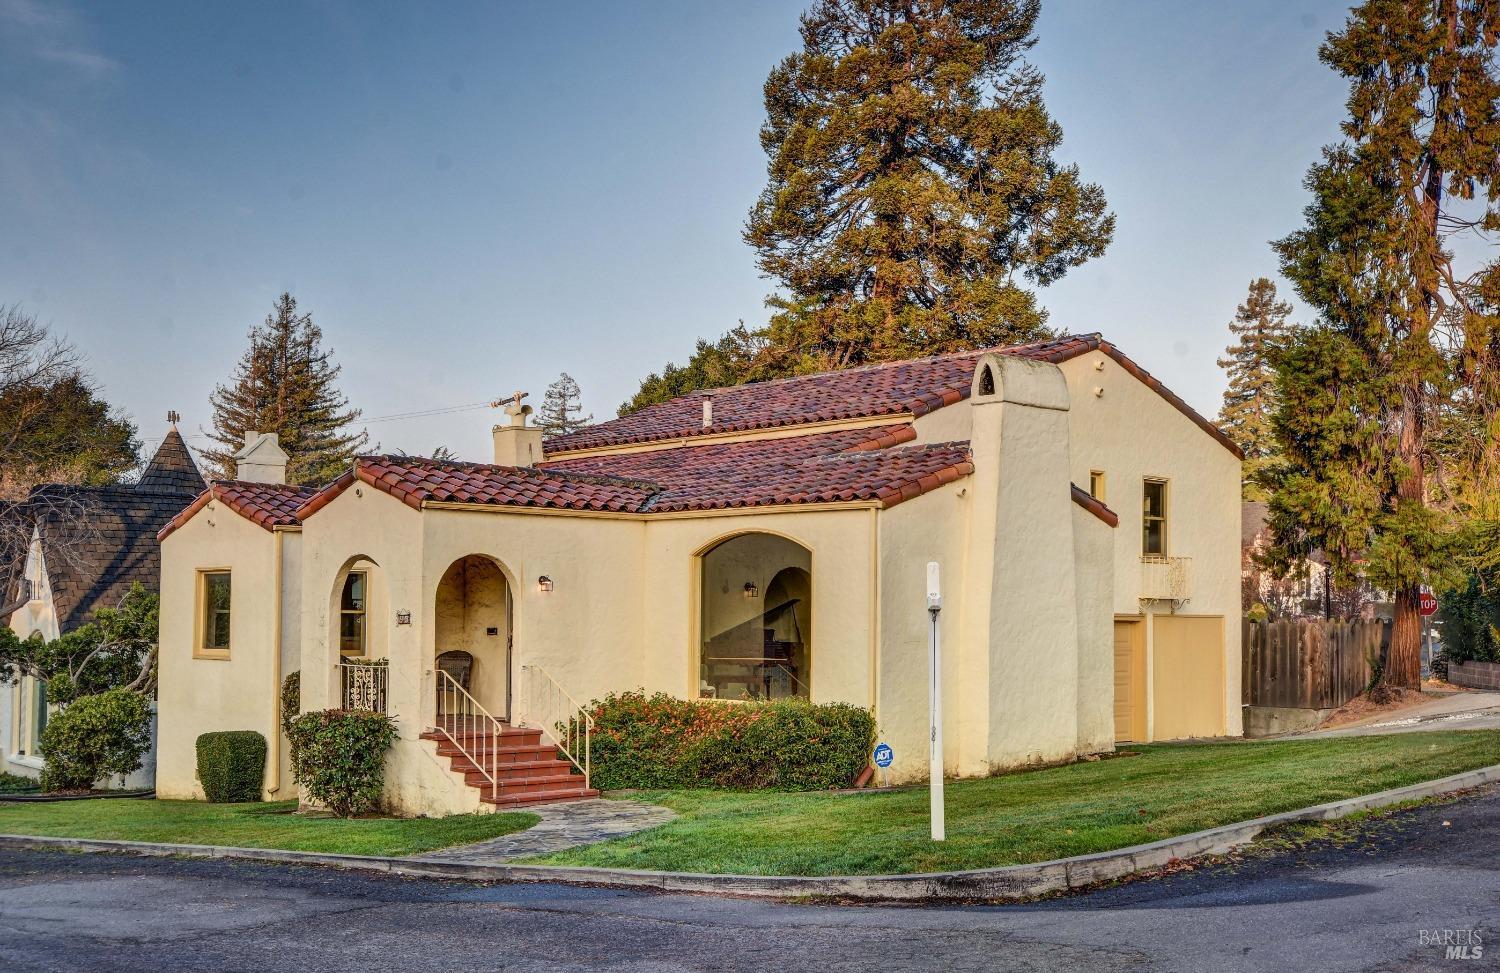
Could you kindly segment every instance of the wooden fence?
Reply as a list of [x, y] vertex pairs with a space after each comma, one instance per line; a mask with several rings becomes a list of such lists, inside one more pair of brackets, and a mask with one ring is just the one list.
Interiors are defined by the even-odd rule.
[[1380, 620], [1296, 620], [1265, 622], [1243, 621], [1242, 681], [1243, 701], [1253, 706], [1323, 709], [1337, 708], [1362, 691], [1371, 680], [1371, 660], [1380, 658], [1389, 642], [1389, 624]]

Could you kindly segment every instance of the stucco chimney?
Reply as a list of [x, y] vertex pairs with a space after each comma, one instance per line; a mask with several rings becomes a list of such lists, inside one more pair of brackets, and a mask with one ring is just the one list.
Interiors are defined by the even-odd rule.
[[707, 429], [712, 427], [714, 423], [713, 398], [712, 393], [707, 393], [703, 396], [702, 403], [702, 428]]
[[[960, 710], [968, 714], [960, 723], [959, 759], [965, 773], [1035, 760], [1064, 759], [1077, 735], [1077, 632], [1076, 573], [1070, 469], [1070, 391], [1058, 366], [1008, 355], [986, 354], [979, 358], [972, 381], [970, 446], [975, 470], [969, 479], [966, 569], [957, 615], [963, 684], [957, 689]], [[1058, 751], [1056, 740], [1070, 741]]]
[[508, 425], [497, 425], [492, 428], [494, 448], [494, 461], [496, 465], [519, 467], [531, 467], [544, 459], [543, 434], [540, 428], [527, 426], [527, 420], [533, 411], [531, 406], [522, 404], [520, 400], [524, 395], [518, 392], [504, 408], [510, 420]]
[[286, 483], [286, 471], [288, 456], [279, 445], [279, 434], [247, 431], [245, 435], [245, 445], [234, 456], [236, 478], [244, 481], [281, 484]]

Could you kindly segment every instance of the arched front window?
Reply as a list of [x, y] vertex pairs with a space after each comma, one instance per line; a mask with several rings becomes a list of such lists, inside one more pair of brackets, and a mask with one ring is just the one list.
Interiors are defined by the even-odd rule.
[[751, 533], [728, 539], [702, 556], [701, 656], [699, 694], [704, 698], [749, 699], [807, 698], [810, 694], [813, 604], [810, 551], [778, 535]]

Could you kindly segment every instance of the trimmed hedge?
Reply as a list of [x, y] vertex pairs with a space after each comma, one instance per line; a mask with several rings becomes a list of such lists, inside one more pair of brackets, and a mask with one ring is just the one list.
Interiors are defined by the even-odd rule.
[[208, 801], [214, 803], [234, 803], [260, 801], [267, 757], [267, 740], [257, 731], [241, 730], [237, 731], [218, 731], [201, 734], [196, 741], [197, 775]]
[[868, 764], [876, 732], [871, 712], [848, 704], [813, 704], [797, 698], [766, 702], [687, 701], [660, 693], [624, 692], [591, 702], [589, 709], [595, 721], [591, 747], [593, 781], [600, 788], [702, 788], [812, 790], [849, 786]]
[[142, 767], [142, 758], [150, 745], [151, 711], [149, 701], [137, 693], [122, 688], [76, 698], [49, 719], [41, 738], [39, 750], [45, 762], [41, 777], [43, 791], [87, 790], [105, 776], [132, 773]]
[[291, 722], [289, 737], [296, 756], [294, 776], [312, 798], [340, 817], [353, 817], [377, 809], [383, 793], [385, 754], [395, 740], [395, 722], [385, 715], [363, 710], [330, 709], [302, 714]]

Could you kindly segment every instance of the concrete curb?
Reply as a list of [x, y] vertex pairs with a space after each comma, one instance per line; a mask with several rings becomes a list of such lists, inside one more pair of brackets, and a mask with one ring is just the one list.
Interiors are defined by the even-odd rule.
[[743, 876], [583, 867], [499, 864], [488, 865], [277, 850], [0, 834], [0, 848], [43, 849], [317, 865], [414, 877], [491, 882], [543, 882], [778, 899], [812, 897], [880, 901], [1025, 898], [1086, 887], [1164, 866], [1175, 860], [1226, 852], [1250, 842], [1266, 828], [1293, 822], [1335, 819], [1365, 810], [1461, 791], [1500, 781], [1500, 764], [1427, 782], [1245, 821], [1124, 849], [1040, 863], [954, 872], [865, 876]]

